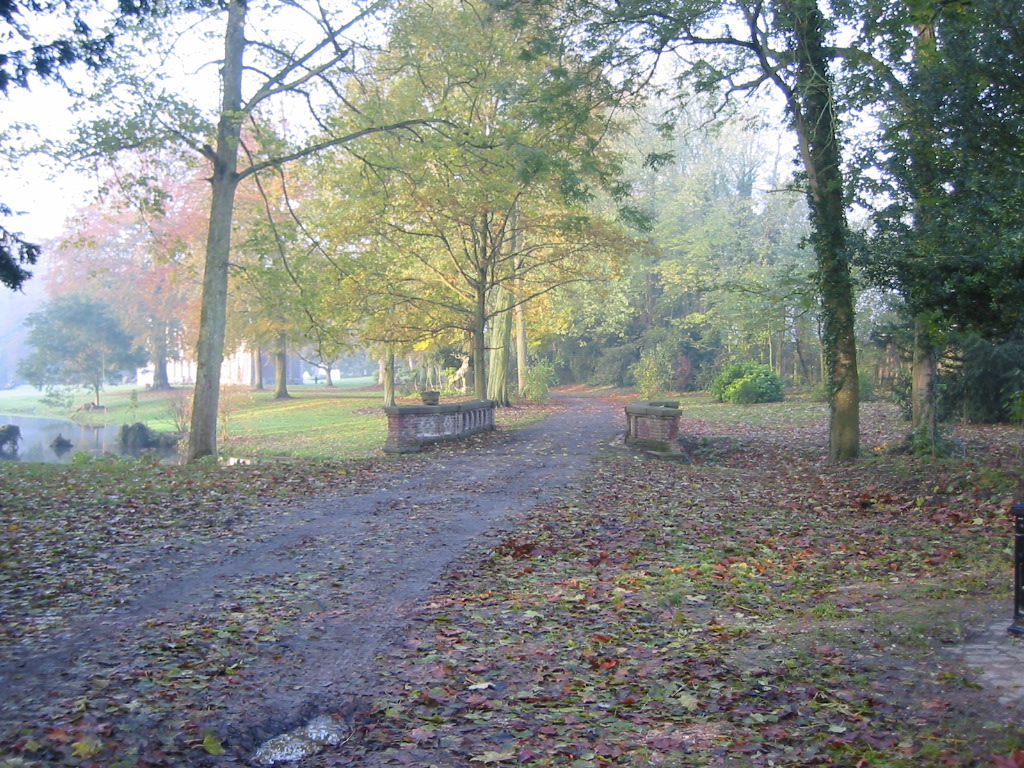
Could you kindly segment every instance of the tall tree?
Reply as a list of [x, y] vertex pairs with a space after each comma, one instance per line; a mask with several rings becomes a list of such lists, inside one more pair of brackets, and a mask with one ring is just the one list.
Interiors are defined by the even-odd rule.
[[19, 365], [19, 372], [34, 386], [40, 389], [67, 386], [82, 386], [93, 392], [95, 405], [100, 405], [100, 393], [106, 383], [117, 380], [145, 362], [145, 353], [134, 345], [134, 341], [106, 305], [88, 297], [69, 295], [52, 300], [42, 309], [30, 315], [25, 323], [29, 328], [28, 342], [34, 349]]
[[771, 85], [780, 94], [796, 137], [809, 206], [812, 230], [811, 241], [817, 261], [817, 285], [820, 296], [830, 410], [829, 456], [834, 462], [857, 457], [859, 448], [859, 393], [854, 326], [854, 301], [839, 125], [832, 68], [835, 49], [830, 43], [831, 23], [816, 0], [729, 0], [717, 4], [687, 0], [594, 2], [583, 0], [570, 3], [566, 19], [577, 31], [569, 34], [603, 59], [613, 59], [633, 67], [636, 76], [624, 82], [638, 86], [649, 81], [649, 72], [643, 70], [643, 52], [661, 53], [684, 46], [695, 46], [700, 56], [683, 76], [695, 88], [729, 95]]
[[366, 230], [351, 233], [362, 241], [340, 243], [358, 253], [366, 276], [376, 274], [374, 291], [389, 308], [388, 341], [411, 343], [457, 330], [465, 335], [471, 351], [475, 396], [487, 396], [487, 330], [494, 320], [559, 284], [586, 278], [589, 264], [624, 247], [625, 237], [610, 220], [586, 209], [590, 189], [613, 176], [616, 162], [602, 142], [610, 127], [604, 111], [605, 84], [599, 72], [575, 69], [567, 58], [561, 82], [547, 82], [548, 67], [521, 59], [528, 38], [502, 16], [475, 2], [452, 2], [435, 5], [408, 3], [399, 10], [392, 32], [391, 52], [378, 63], [378, 76], [387, 82], [375, 107], [385, 114], [429, 107], [444, 119], [457, 143], [444, 136], [423, 137], [414, 148], [394, 137], [383, 136], [359, 151], [365, 165], [357, 188], [350, 179], [331, 182], [350, 195], [357, 189], [367, 203]]
[[[179, 143], [192, 148], [208, 163], [211, 192], [196, 360], [197, 368], [188, 451], [189, 461], [215, 454], [221, 365], [224, 353], [228, 283], [235, 198], [239, 183], [262, 172], [370, 134], [425, 124], [422, 118], [401, 119], [390, 123], [333, 124], [320, 113], [325, 103], [341, 94], [339, 83], [352, 76], [358, 66], [360, 47], [353, 37], [383, 6], [382, 2], [336, 12], [318, 3], [250, 3], [243, 0], [226, 0], [213, 9], [199, 9], [196, 28], [206, 33], [219, 21], [222, 54], [219, 58], [219, 102], [210, 120], [199, 105], [171, 90], [171, 80], [139, 71], [143, 62], [181, 60], [173, 56], [152, 57], [153, 48], [162, 44], [185, 48], [180, 28], [173, 36], [151, 26], [141, 29], [136, 53], [96, 95], [103, 103], [104, 117], [83, 128], [79, 146], [90, 152], [115, 152], [124, 148]], [[272, 102], [305, 103], [313, 112], [311, 121], [318, 131], [281, 153], [263, 154], [248, 152], [242, 161], [243, 126]]]
[[[901, 242], [921, 242], [918, 254], [901, 248], [898, 259], [886, 261], [889, 272], [915, 306], [957, 325], [996, 337], [1019, 330], [1022, 324], [1015, 303], [1024, 282], [1024, 272], [1019, 255], [1024, 230], [1018, 221], [1022, 196], [1019, 181], [1024, 165], [1021, 143], [1024, 138], [1024, 59], [1022, 55], [1024, 11], [1018, 3], [995, 0], [983, 4], [949, 3], [927, 17], [934, 50], [929, 65], [916, 70], [912, 98], [931, 107], [927, 112], [895, 111], [888, 122], [890, 145], [895, 161], [886, 167], [897, 181], [898, 200], [879, 217], [886, 248], [899, 246]], [[923, 158], [932, 180], [926, 189], [929, 217], [909, 230], [905, 216], [921, 206], [919, 181]]]
[[884, 172], [885, 196], [893, 202], [875, 213], [876, 232], [867, 267], [876, 282], [901, 294], [913, 319], [912, 410], [917, 439], [936, 449], [936, 361], [949, 335], [966, 328], [996, 335], [1017, 328], [1011, 296], [1021, 288], [1020, 259], [999, 256], [1018, 251], [1020, 233], [1016, 215], [1004, 215], [1019, 206], [1020, 128], [1024, 93], [1018, 84], [1022, 71], [1018, 25], [1024, 20], [1019, 4], [996, 1], [979, 5], [957, 0], [936, 5], [918, 0], [900, 0], [883, 4], [884, 12], [874, 3], [852, 5], [863, 27], [860, 41], [842, 54], [852, 69], [860, 68], [860, 92], [854, 94], [878, 112], [883, 131], [869, 146], [868, 161]]
[[[812, 286], [813, 258], [801, 245], [807, 235], [807, 212], [800, 191], [789, 189], [785, 171], [794, 160], [779, 129], [769, 129], [752, 119], [755, 109], [742, 109], [728, 123], [714, 124], [711, 109], [693, 108], [676, 117], [673, 135], [666, 138], [650, 128], [627, 139], [636, 156], [638, 199], [650, 210], [653, 221], [647, 248], [635, 254], [612, 285], [588, 287], [559, 299], [552, 312], [562, 323], [552, 323], [546, 338], [577, 379], [619, 385], [632, 383], [630, 369], [644, 350], [659, 348], [670, 354], [678, 387], [691, 386], [710, 377], [713, 367], [727, 361], [760, 360], [810, 383], [817, 383], [817, 366], [802, 365], [800, 356], [817, 358], [816, 303]], [[645, 156], [671, 154], [672, 159], [655, 168], [642, 168]], [[661, 122], [662, 112], [651, 112], [650, 123]]]
[[[87, 294], [110, 305], [129, 331], [146, 349], [154, 369], [153, 389], [169, 389], [168, 360], [182, 358], [187, 331], [195, 332], [193, 312], [198, 298], [194, 276], [201, 245], [194, 236], [204, 226], [205, 184], [186, 166], [165, 155], [155, 156], [138, 155], [124, 158], [126, 162], [109, 178], [100, 200], [79, 209], [59, 246], [51, 252], [52, 263], [44, 279], [51, 295]], [[159, 177], [153, 189], [154, 195], [144, 206], [123, 188], [140, 175]]]

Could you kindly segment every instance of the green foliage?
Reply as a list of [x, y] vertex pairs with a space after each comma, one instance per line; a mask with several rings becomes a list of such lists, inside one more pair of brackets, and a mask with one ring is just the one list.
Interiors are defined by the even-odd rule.
[[142, 350], [134, 347], [133, 339], [124, 329], [105, 304], [84, 296], [70, 295], [54, 299], [37, 312], [31, 314], [24, 323], [29, 327], [28, 344], [35, 349], [18, 365], [18, 371], [34, 386], [40, 389], [64, 386], [78, 386], [92, 390], [98, 404], [99, 392], [105, 384], [115, 381], [144, 363], [147, 357]]
[[878, 397], [878, 388], [872, 380], [869, 371], [864, 370], [860, 370], [858, 374], [859, 378], [859, 388], [860, 402], [874, 402]]
[[696, 110], [682, 117], [676, 138], [670, 142], [652, 133], [632, 137], [651, 153], [671, 150], [672, 162], [655, 173], [636, 160], [656, 223], [650, 235], [649, 248], [634, 252], [623, 274], [613, 281], [589, 283], [569, 296], [558, 309], [563, 316], [558, 337], [558, 358], [572, 371], [575, 381], [604, 386], [632, 386], [639, 350], [663, 344], [679, 362], [670, 390], [704, 389], [715, 374], [715, 363], [727, 347], [739, 359], [760, 355], [769, 343], [787, 371], [797, 369], [805, 380], [816, 378], [818, 357], [810, 254], [799, 246], [807, 234], [806, 209], [799, 194], [779, 191], [786, 181], [776, 175], [779, 164], [764, 161], [778, 151], [762, 133], [738, 122], [709, 128], [712, 116]]
[[955, 437], [950, 429], [939, 426], [932, 432], [928, 424], [922, 424], [912, 430], [908, 435], [902, 447], [904, 451], [914, 456], [927, 456], [940, 457], [963, 456], [965, 452], [965, 448], [962, 442]]
[[924, 21], [931, 26], [934, 53], [910, 57], [908, 48], [894, 48], [896, 66], [913, 65], [906, 94], [883, 116], [884, 143], [874, 164], [888, 174], [894, 187], [884, 194], [894, 202], [876, 213], [877, 240], [867, 272], [875, 282], [897, 288], [916, 311], [929, 311], [960, 328], [970, 328], [995, 338], [1021, 329], [1022, 316], [1017, 307], [1024, 282], [1024, 262], [1020, 259], [1022, 194], [1019, 181], [1024, 165], [1018, 149], [1024, 136], [1024, 93], [1019, 84], [1024, 71], [1020, 39], [1006, 31], [1022, 28], [1024, 9], [1017, 0], [988, 0], [983, 3], [955, 2], [920, 20], [904, 19], [907, 30]]
[[126, 410], [127, 416], [126, 423], [135, 423], [138, 419], [138, 410], [139, 406], [138, 397], [138, 391], [133, 388], [129, 394], [129, 399], [128, 406]]
[[651, 399], [670, 388], [675, 377], [672, 357], [668, 350], [662, 344], [646, 349], [641, 353], [639, 361], [629, 368], [640, 394], [645, 398]]
[[1009, 400], [1009, 415], [1012, 422], [1018, 424], [1024, 424], [1024, 391], [1018, 391], [1011, 396]]
[[944, 419], [952, 418], [981, 423], [1009, 422], [1015, 418], [1015, 406], [1024, 387], [1024, 368], [1020, 367], [1024, 355], [1024, 340], [1012, 339], [996, 343], [990, 342], [977, 335], [962, 336], [951, 345], [940, 369], [938, 396], [939, 415]]
[[74, 396], [70, 388], [66, 387], [52, 386], [46, 388], [44, 394], [40, 399], [41, 403], [49, 408], [53, 408], [59, 411], [66, 411], [72, 408], [74, 401]]
[[624, 386], [632, 383], [631, 368], [638, 360], [636, 347], [631, 344], [603, 348], [594, 364], [593, 371], [591, 375], [585, 379], [588, 383], [599, 386]]
[[718, 374], [708, 389], [717, 401], [739, 404], [749, 404], [781, 401], [783, 397], [783, 383], [781, 379], [770, 366], [752, 362], [743, 362], [729, 365]]
[[886, 391], [887, 399], [897, 406], [902, 418], [909, 421], [912, 417], [912, 385], [910, 372], [902, 368], [895, 375]]
[[556, 368], [552, 362], [546, 359], [539, 359], [527, 368], [525, 375], [525, 384], [521, 396], [526, 400], [531, 402], [540, 403], [546, 400], [550, 387], [558, 382], [558, 378]]

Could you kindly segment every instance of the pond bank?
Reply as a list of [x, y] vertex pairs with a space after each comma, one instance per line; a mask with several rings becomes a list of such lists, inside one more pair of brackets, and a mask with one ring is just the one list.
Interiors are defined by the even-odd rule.
[[[0, 414], [0, 424], [17, 426], [22, 434], [15, 454], [3, 453], [3, 458], [27, 462], [68, 464], [77, 453], [84, 451], [93, 456], [101, 456], [107, 454], [121, 455], [123, 451], [119, 439], [120, 425], [83, 425], [70, 420], [7, 414]], [[171, 450], [167, 454], [174, 455], [175, 451]]]

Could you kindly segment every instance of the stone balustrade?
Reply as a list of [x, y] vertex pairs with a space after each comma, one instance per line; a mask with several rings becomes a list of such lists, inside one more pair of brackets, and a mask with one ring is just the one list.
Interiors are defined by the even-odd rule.
[[625, 406], [626, 424], [625, 443], [629, 445], [648, 450], [663, 452], [677, 450], [676, 440], [678, 436], [681, 411], [678, 407], [679, 401], [648, 401]]
[[474, 434], [495, 429], [494, 418], [495, 400], [476, 400], [466, 402], [436, 405], [392, 406], [384, 409], [388, 419], [388, 437], [383, 451], [390, 453], [406, 453], [418, 451], [424, 445], [461, 438]]

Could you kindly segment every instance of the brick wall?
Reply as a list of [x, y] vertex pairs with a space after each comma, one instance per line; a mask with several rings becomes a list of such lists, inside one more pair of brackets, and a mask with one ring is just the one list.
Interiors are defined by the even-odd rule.
[[675, 442], [679, 434], [679, 421], [681, 412], [676, 401], [652, 401], [625, 406], [626, 426], [625, 444], [650, 450], [669, 451], [676, 449]]
[[384, 448], [385, 452], [396, 453], [414, 452], [425, 445], [442, 441], [457, 439], [484, 431], [494, 430], [494, 401], [485, 400], [432, 406], [399, 406], [384, 408], [388, 418], [388, 437]]

